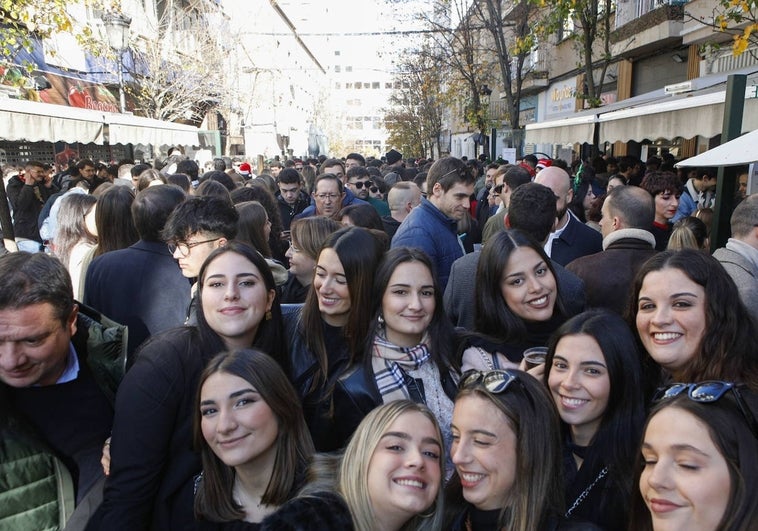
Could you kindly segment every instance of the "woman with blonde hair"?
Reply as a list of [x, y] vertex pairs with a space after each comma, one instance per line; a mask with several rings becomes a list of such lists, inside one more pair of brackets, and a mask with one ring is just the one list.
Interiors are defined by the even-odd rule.
[[331, 462], [337, 469], [335, 488], [301, 496], [287, 503], [274, 515], [263, 522], [262, 530], [289, 529], [302, 531], [328, 529], [367, 531], [429, 531], [442, 529], [443, 506], [442, 467], [444, 452], [440, 428], [434, 416], [426, 406], [409, 401], [401, 400], [380, 406], [367, 415], [356, 430], [341, 459], [337, 458]]

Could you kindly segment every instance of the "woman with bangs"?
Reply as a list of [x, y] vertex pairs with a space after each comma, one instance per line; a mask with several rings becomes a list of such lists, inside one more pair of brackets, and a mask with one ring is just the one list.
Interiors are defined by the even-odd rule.
[[305, 415], [317, 451], [332, 451], [344, 447], [349, 434], [337, 428], [342, 421], [333, 413], [341, 408], [334, 402], [334, 390], [341, 376], [352, 367], [365, 361], [364, 348], [371, 318], [371, 300], [375, 270], [385, 250], [379, 239], [366, 229], [358, 227], [347, 227], [330, 235], [320, 250], [314, 272], [312, 287], [303, 306], [289, 309], [284, 316], [286, 334], [289, 339], [290, 378], [302, 401]]
[[[553, 268], [542, 246], [517, 229], [500, 232], [488, 241], [481, 254], [477, 269], [475, 315], [475, 335], [468, 336], [463, 343], [463, 371], [474, 368], [482, 370], [504, 368], [517, 368], [522, 361], [524, 351], [534, 347], [545, 347], [550, 336], [566, 319]], [[541, 375], [542, 368], [531, 369], [536, 376]]]

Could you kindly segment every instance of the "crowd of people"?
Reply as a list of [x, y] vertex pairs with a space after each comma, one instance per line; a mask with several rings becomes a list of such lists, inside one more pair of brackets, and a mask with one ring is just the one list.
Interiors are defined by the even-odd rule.
[[16, 236], [0, 259], [0, 528], [91, 530], [511, 530], [748, 531], [758, 528], [758, 509], [751, 499], [758, 485], [758, 197], [738, 189], [728, 244], [711, 255], [709, 239], [716, 180], [713, 170], [676, 171], [670, 158], [601, 157], [573, 165], [529, 155], [514, 164], [444, 157], [434, 161], [409, 161], [393, 149], [380, 160], [352, 153], [343, 158], [274, 161], [258, 176], [246, 162], [227, 167], [223, 160], [202, 175], [195, 162], [177, 155], [160, 168], [142, 164], [105, 165], [84, 159], [59, 175], [44, 163], [31, 161], [6, 184]]

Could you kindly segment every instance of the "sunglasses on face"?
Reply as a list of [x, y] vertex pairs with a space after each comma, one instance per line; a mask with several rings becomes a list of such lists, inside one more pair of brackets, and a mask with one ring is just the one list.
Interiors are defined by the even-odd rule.
[[504, 185], [502, 184], [501, 184], [494, 187], [493, 190], [495, 194], [499, 194], [502, 193]]
[[739, 390], [739, 385], [731, 382], [717, 381], [706, 381], [695, 383], [674, 383], [658, 389], [652, 401], [657, 402], [678, 396], [686, 391], [689, 399], [696, 402], [703, 403], [710, 403], [715, 402], [722, 398], [727, 392], [731, 391], [738, 407], [754, 436], [758, 439], [758, 423], [755, 417], [745, 402]]
[[372, 186], [373, 186], [373, 182], [369, 181], [357, 181], [353, 183], [349, 183], [357, 189], [361, 189], [365, 186], [368, 188]]

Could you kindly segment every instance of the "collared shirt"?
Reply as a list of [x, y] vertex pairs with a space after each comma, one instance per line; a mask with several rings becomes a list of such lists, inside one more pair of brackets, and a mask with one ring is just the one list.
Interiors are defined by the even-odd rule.
[[62, 374], [56, 382], [56, 384], [62, 384], [76, 380], [80, 369], [78, 358], [73, 343], [70, 343], [69, 353], [68, 355], [67, 364]]
[[559, 238], [563, 232], [568, 226], [571, 221], [570, 217], [574, 214], [569, 210], [567, 210], [567, 214], [569, 217], [568, 222], [561, 228], [555, 231], [550, 233], [546, 242], [544, 246], [545, 253], [551, 258], [552, 247], [553, 241]]

